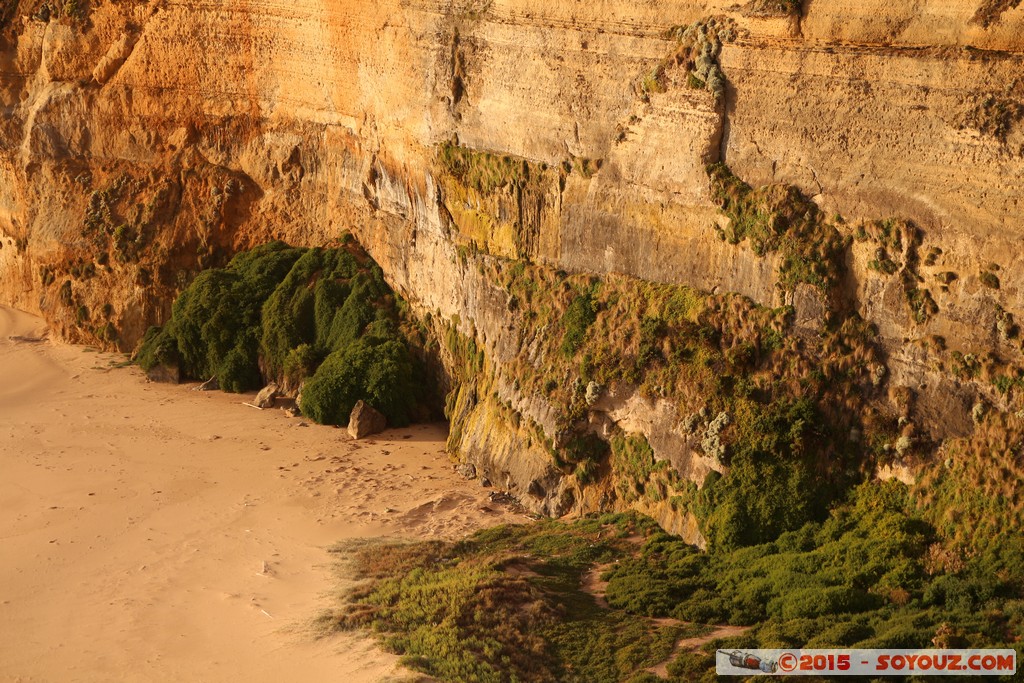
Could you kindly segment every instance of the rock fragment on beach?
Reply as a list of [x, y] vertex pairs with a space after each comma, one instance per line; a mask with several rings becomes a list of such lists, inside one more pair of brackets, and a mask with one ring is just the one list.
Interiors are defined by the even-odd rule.
[[255, 405], [262, 409], [274, 407], [277, 398], [280, 392], [279, 386], [275, 383], [270, 383], [259, 392], [255, 400]]
[[178, 384], [181, 380], [181, 375], [180, 368], [174, 364], [159, 364], [146, 371], [146, 375], [149, 380], [154, 382]]
[[349, 434], [356, 440], [383, 431], [387, 425], [386, 417], [371, 406], [361, 400], [356, 403], [351, 412], [348, 427]]

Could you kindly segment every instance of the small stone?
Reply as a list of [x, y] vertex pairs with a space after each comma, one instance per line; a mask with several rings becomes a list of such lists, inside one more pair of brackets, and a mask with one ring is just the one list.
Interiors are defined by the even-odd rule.
[[180, 369], [177, 365], [169, 364], [160, 364], [155, 366], [145, 373], [147, 378], [154, 382], [178, 384], [181, 380], [181, 373]]
[[364, 401], [360, 400], [355, 404], [350, 415], [348, 430], [353, 439], [359, 439], [383, 431], [387, 425], [386, 417]]
[[269, 408], [274, 407], [277, 398], [280, 392], [279, 386], [275, 383], [271, 383], [266, 386], [258, 393], [254, 403], [258, 408]]
[[486, 488], [490, 488], [491, 484], [490, 480], [486, 477], [481, 477], [480, 482], [481, 486]]
[[461, 463], [455, 470], [462, 476], [467, 479], [472, 479], [476, 478], [476, 470], [475, 466], [471, 463]]

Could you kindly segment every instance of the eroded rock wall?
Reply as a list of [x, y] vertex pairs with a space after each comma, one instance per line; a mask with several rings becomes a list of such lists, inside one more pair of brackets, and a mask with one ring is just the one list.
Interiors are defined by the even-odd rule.
[[[725, 2], [542, 2], [535, 0], [406, 1], [300, 0], [293, 2], [122, 1], [90, 4], [79, 15], [39, 17], [37, 4], [22, 2], [3, 30], [0, 57], [0, 300], [45, 315], [65, 337], [132, 348], [148, 324], [165, 320], [173, 297], [199, 268], [220, 264], [235, 250], [274, 238], [314, 245], [352, 229], [417, 311], [451, 321], [484, 348], [494, 381], [453, 447], [506, 486], [549, 512], [598, 503], [577, 490], [569, 500], [542, 447], [502, 420], [497, 405], [514, 406], [553, 437], [559, 426], [541, 397], [522, 395], [502, 369], [522, 351], [524, 331], [510, 327], [506, 298], [481, 265], [496, 257], [519, 258], [569, 272], [611, 273], [742, 294], [767, 307], [796, 302], [798, 325], [813, 331], [825, 313], [779, 286], [779, 257], [719, 239], [726, 220], [713, 201], [706, 165], [721, 160], [748, 183], [796, 185], [853, 238], [858, 223], [896, 216], [921, 229], [913, 274], [938, 306], [934, 315], [914, 317], [904, 276], [876, 270], [876, 245], [854, 241], [848, 252], [845, 301], [877, 326], [894, 390], [909, 387], [925, 425], [940, 437], [970, 432], [977, 397], [1005, 407], [1008, 400], [982, 383], [963, 382], [936, 368], [934, 347], [913, 342], [941, 337], [946, 348], [1018, 360], [1020, 347], [999, 322], [1023, 314], [1020, 183], [1024, 164], [1024, 6], [992, 15], [975, 0], [933, 0], [911, 4], [806, 0], [797, 16], [770, 16]], [[515, 158], [546, 180], [520, 192], [457, 187], [438, 160], [438, 145], [453, 142], [463, 149]], [[714, 16], [728, 22], [734, 35], [717, 58], [727, 81], [723, 95], [692, 87], [672, 29]], [[708, 470], [699, 450], [677, 444], [662, 405], [624, 396], [623, 403], [603, 407], [613, 423], [646, 433], [659, 456], [695, 478]]]

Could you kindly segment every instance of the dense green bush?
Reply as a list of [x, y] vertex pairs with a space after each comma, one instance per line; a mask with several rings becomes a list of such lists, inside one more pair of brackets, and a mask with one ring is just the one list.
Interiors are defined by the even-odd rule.
[[[204, 380], [216, 376], [221, 387], [227, 391], [240, 392], [259, 388], [261, 381], [258, 362], [261, 312], [263, 304], [302, 254], [303, 250], [292, 248], [280, 242], [274, 242], [236, 255], [226, 268], [208, 270], [199, 274], [188, 288], [175, 301], [171, 320], [165, 328], [164, 334], [175, 339], [181, 362], [181, 369], [186, 376]], [[144, 342], [139, 360], [148, 362], [149, 352]]]
[[414, 379], [416, 368], [401, 330], [396, 301], [378, 265], [349, 237], [336, 248], [295, 249], [277, 241], [239, 254], [226, 267], [201, 272], [174, 304], [171, 320], [162, 328], [151, 328], [145, 336], [137, 358], [144, 370], [161, 364], [179, 366], [184, 376], [199, 379], [217, 378], [222, 389], [237, 392], [258, 389], [267, 378], [294, 389], [309, 378], [301, 407], [314, 420], [326, 423], [345, 423], [354, 403], [362, 398], [386, 415], [392, 425], [406, 424], [421, 391]]
[[951, 572], [934, 563], [935, 531], [915, 516], [904, 486], [896, 482], [863, 484], [822, 523], [810, 523], [780, 536], [775, 541], [733, 550], [718, 548], [705, 555], [664, 533], [651, 536], [638, 556], [619, 562], [608, 574], [607, 600], [612, 607], [654, 616], [670, 616], [689, 621], [727, 623], [752, 627], [747, 637], [750, 647], [932, 647], [935, 637], [964, 646], [993, 646], [1010, 643], [1024, 634], [1024, 582], [1020, 568], [1024, 542], [1015, 541], [1000, 545], [1000, 550], [977, 556]]
[[406, 347], [393, 330], [387, 330], [385, 325], [380, 325], [383, 333], [370, 332], [329, 356], [304, 387], [301, 406], [303, 412], [317, 422], [331, 424], [341, 424], [347, 422], [349, 414], [358, 400], [364, 400], [384, 414], [392, 425], [407, 424], [414, 394], [413, 369]]
[[176, 338], [169, 331], [169, 325], [162, 328], [153, 326], [148, 329], [144, 336], [138, 353], [135, 360], [144, 370], [148, 371], [160, 365], [171, 366], [179, 366], [181, 361]]
[[[263, 306], [260, 350], [268, 375], [284, 380], [286, 384], [296, 385], [308, 376], [329, 354], [344, 350], [359, 339], [370, 324], [378, 320], [393, 321], [397, 318], [394, 298], [378, 266], [365, 255], [354, 249], [307, 249]], [[392, 327], [386, 334], [400, 340], [397, 330]]]
[[729, 463], [729, 476], [707, 480], [700, 494], [706, 536], [712, 546], [727, 549], [766, 541], [824, 515], [824, 506], [830, 498], [820, 482], [815, 482], [812, 455], [804, 445], [821, 422], [811, 401], [802, 399], [797, 401], [781, 401], [765, 405], [746, 400], [736, 400], [736, 431]]
[[590, 326], [596, 321], [596, 310], [592, 292], [584, 292], [575, 296], [569, 304], [562, 321], [564, 328], [564, 334], [561, 348], [562, 354], [572, 357], [583, 343]]

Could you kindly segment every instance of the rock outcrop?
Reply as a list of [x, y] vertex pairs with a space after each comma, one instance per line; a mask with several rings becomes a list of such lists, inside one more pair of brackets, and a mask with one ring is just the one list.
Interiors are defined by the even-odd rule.
[[254, 403], [257, 407], [263, 409], [275, 407], [277, 398], [280, 394], [280, 387], [275, 383], [270, 383], [261, 389], [256, 396]]
[[[716, 0], [631, 3], [539, 2], [527, 0], [229, 2], [220, 4], [156, 1], [96, 4], [85, 15], [40, 17], [33, 2], [21, 1], [0, 36], [0, 301], [43, 315], [64, 338], [132, 349], [149, 324], [166, 321], [173, 296], [202, 268], [222, 264], [236, 250], [273, 239], [316, 245], [351, 228], [418, 314], [451, 327], [480, 346], [492, 375], [489, 393], [455, 402], [452, 448], [487, 477], [549, 514], [598, 505], [553, 467], [544, 441], [502, 414], [509, 405], [554, 440], [558, 412], [539, 395], [523, 393], [510, 369], [530, 331], [509, 327], [509, 298], [488, 276], [489, 264], [511, 259], [575, 273], [614, 274], [748, 296], [762, 306], [794, 305], [801, 334], [813, 334], [835, 306], [874, 322], [886, 361], [877, 374], [892, 398], [887, 405], [939, 440], [969, 434], [974, 427], [968, 411], [980, 400], [1010, 411], [1013, 396], [974, 375], [952, 375], [944, 358], [990, 354], [1002, 365], [1022, 360], [1013, 318], [1024, 314], [1020, 177], [1024, 171], [1024, 6], [991, 12], [977, 0], [803, 2], [798, 15], [777, 16]], [[834, 302], [784, 283], [785, 256], [720, 238], [730, 226], [717, 204], [706, 166], [716, 161], [753, 186], [776, 183], [797, 188], [829, 217], [849, 244]], [[698, 449], [680, 448], [676, 422], [697, 405], [671, 406], [620, 387], [592, 397], [602, 420], [646, 434], [657, 456], [696, 481], [715, 467]], [[708, 71], [690, 71], [713, 17], [717, 42], [707, 50], [725, 81], [717, 92]], [[896, 249], [862, 226], [893, 217], [915, 227]], [[459, 385], [453, 359], [441, 350], [451, 387]]]
[[351, 412], [347, 429], [350, 436], [354, 439], [361, 439], [374, 434], [382, 432], [387, 426], [387, 420], [385, 416], [360, 399], [356, 403]]

